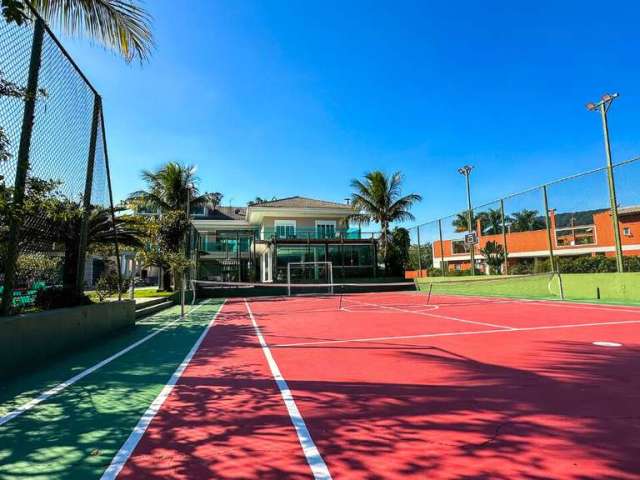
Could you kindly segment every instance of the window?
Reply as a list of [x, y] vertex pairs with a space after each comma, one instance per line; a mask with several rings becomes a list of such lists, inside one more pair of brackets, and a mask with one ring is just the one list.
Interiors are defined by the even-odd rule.
[[274, 224], [276, 236], [278, 238], [296, 238], [296, 220], [275, 220]]
[[336, 221], [317, 220], [315, 223], [316, 225], [317, 239], [326, 239], [335, 238], [336, 234]]
[[467, 246], [463, 240], [452, 240], [452, 250], [453, 254], [464, 254], [469, 252], [468, 246]]
[[626, 236], [632, 236], [631, 229], [630, 227], [624, 227], [623, 230], [623, 235]]
[[595, 229], [592, 227], [582, 227], [570, 228], [556, 229], [556, 242], [557, 246], [575, 246], [595, 244]]
[[201, 203], [202, 204], [196, 204], [191, 206], [191, 214], [193, 215], [197, 215], [202, 216], [206, 214], [205, 207], [205, 205]]

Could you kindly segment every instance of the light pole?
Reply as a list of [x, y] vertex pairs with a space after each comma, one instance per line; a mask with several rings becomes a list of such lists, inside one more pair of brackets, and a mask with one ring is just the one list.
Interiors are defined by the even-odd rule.
[[618, 272], [623, 272], [623, 262], [620, 233], [619, 229], [617, 201], [615, 187], [613, 167], [610, 144], [608, 125], [607, 114], [612, 102], [620, 95], [617, 92], [612, 94], [604, 94], [599, 101], [595, 103], [591, 102], [585, 106], [590, 111], [599, 111], [601, 116], [603, 131], [605, 152], [607, 163], [607, 172], [610, 202], [611, 213], [614, 235], [616, 254], [616, 263]]
[[[467, 203], [467, 212], [468, 232], [472, 233], [474, 230], [472, 223], [473, 218], [472, 209], [470, 187], [470, 175], [474, 166], [466, 165], [458, 169], [458, 173], [464, 176], [466, 181]], [[471, 276], [475, 275], [475, 246], [473, 243], [470, 248]]]

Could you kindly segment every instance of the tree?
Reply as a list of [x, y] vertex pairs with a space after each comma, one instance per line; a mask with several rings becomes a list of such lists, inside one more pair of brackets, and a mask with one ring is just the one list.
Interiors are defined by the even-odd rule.
[[[63, 245], [64, 251], [63, 272], [62, 277], [64, 287], [74, 289], [77, 282], [78, 264], [80, 260], [78, 256], [83, 213], [80, 205], [73, 201], [66, 199], [60, 202], [54, 210], [47, 213], [47, 221], [50, 234]], [[115, 244], [115, 239], [117, 234], [118, 243], [125, 246], [138, 247], [143, 246], [140, 237], [140, 232], [133, 220], [124, 216], [112, 218], [110, 209], [97, 206], [91, 206], [87, 226], [87, 250], [97, 246], [110, 246]]]
[[409, 211], [414, 204], [422, 200], [421, 196], [414, 193], [402, 196], [401, 192], [402, 176], [400, 172], [395, 172], [391, 177], [380, 171], [373, 171], [366, 174], [362, 180], [356, 179], [351, 180], [351, 186], [354, 190], [351, 196], [351, 202], [354, 212], [349, 218], [361, 224], [378, 223], [381, 231], [379, 243], [381, 256], [384, 260], [387, 270], [389, 260], [390, 224], [397, 221], [414, 220], [414, 216]]
[[500, 274], [502, 265], [505, 260], [505, 254], [503, 246], [494, 241], [490, 241], [486, 243], [484, 248], [479, 251], [484, 255], [486, 262], [490, 269], [490, 274]]
[[254, 200], [248, 202], [249, 207], [250, 206], [270, 201], [274, 201], [277, 200], [277, 197], [275, 196], [272, 197], [271, 200], [266, 199], [259, 196], [256, 196]]
[[[128, 63], [135, 59], [141, 62], [148, 60], [153, 46], [153, 40], [151, 32], [151, 16], [133, 0], [30, 0], [31, 5], [48, 23], [72, 36], [83, 35], [120, 54]], [[2, 14], [7, 21], [21, 25], [30, 20], [32, 16], [26, 0], [1, 0]]]
[[222, 198], [222, 194], [218, 192], [199, 194], [197, 186], [199, 180], [195, 173], [195, 166], [183, 165], [176, 162], [169, 162], [155, 171], [144, 170], [141, 177], [147, 184], [147, 189], [130, 194], [128, 202], [133, 207], [139, 206], [156, 208], [163, 212], [178, 211], [186, 211], [187, 199], [191, 198], [190, 207], [209, 202], [213, 207], [218, 206]]
[[390, 272], [395, 276], [403, 276], [406, 269], [407, 269], [409, 261], [410, 237], [409, 231], [407, 229], [400, 227], [395, 227], [391, 234], [391, 239], [389, 251], [388, 261]]
[[[482, 229], [482, 233], [487, 235], [491, 235], [498, 234], [502, 233], [502, 213], [500, 209], [493, 209], [491, 208], [486, 211], [479, 214], [481, 221]], [[513, 220], [506, 216], [505, 220], [505, 224]]]
[[412, 270], [418, 270], [419, 268], [428, 269], [433, 266], [433, 252], [431, 243], [422, 244], [419, 249], [417, 244], [411, 245], [409, 249], [409, 256], [407, 269]]
[[468, 212], [465, 210], [464, 212], [458, 213], [452, 222], [452, 226], [454, 227], [456, 232], [468, 232], [466, 231], [474, 230], [478, 220], [481, 220], [481, 214], [473, 214], [472, 219], [473, 228], [469, 228], [468, 221]]
[[531, 231], [541, 229], [545, 227], [545, 222], [538, 214], [538, 210], [532, 210], [525, 209], [513, 213], [510, 224], [511, 231], [516, 232]]

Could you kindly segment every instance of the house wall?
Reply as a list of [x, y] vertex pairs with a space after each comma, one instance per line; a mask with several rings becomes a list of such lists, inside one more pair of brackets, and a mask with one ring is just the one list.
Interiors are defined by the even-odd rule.
[[[554, 251], [560, 256], [564, 250], [571, 255], [583, 253], [595, 255], [598, 249], [608, 248], [603, 253], [608, 256], [615, 256], [615, 242], [609, 210], [593, 214], [596, 244], [584, 245], [558, 246], [556, 239], [556, 224], [554, 211], [550, 211], [552, 241]], [[538, 256], [542, 251], [544, 256], [548, 250], [548, 241], [546, 229], [532, 231], [507, 233], [507, 249], [509, 254], [522, 254], [531, 253], [531, 256]], [[620, 216], [619, 221], [623, 251], [623, 255], [640, 255], [640, 214]], [[453, 240], [443, 240], [442, 244], [445, 260], [451, 262], [464, 262], [461, 269], [465, 270], [469, 268], [468, 253], [460, 254], [453, 254]], [[503, 235], [481, 235], [478, 228], [479, 243], [476, 247], [476, 255], [491, 240], [503, 245]], [[441, 256], [440, 240], [436, 240], [433, 244], [434, 260], [438, 262]], [[630, 235], [623, 235], [623, 228], [630, 228]]]
[[278, 216], [264, 217], [261, 226], [267, 229], [273, 229], [275, 220], [296, 220], [296, 228], [315, 228], [315, 224], [316, 220], [336, 221], [337, 228], [342, 228], [346, 227], [346, 221], [344, 217], [315, 215], [314, 217], [298, 217], [282, 215]]

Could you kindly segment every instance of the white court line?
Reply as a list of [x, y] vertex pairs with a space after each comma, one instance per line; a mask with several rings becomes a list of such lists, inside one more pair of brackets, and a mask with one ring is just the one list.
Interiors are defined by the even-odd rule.
[[480, 325], [504, 329], [505, 330], [509, 330], [513, 329], [512, 327], [484, 322], [475, 321], [467, 320], [449, 316], [429, 313], [423, 311], [419, 311], [407, 310], [386, 305], [378, 304], [374, 304], [366, 302], [360, 302], [353, 300], [349, 300], [359, 304], [364, 305], [375, 306], [377, 307], [391, 309], [405, 313], [415, 314], [456, 321], [464, 323]]
[[155, 416], [171, 392], [203, 341], [224, 306], [224, 301], [213, 317], [211, 321], [198, 338], [186, 356], [176, 369], [168, 381], [137, 423], [132, 432], [113, 458], [110, 464], [101, 476], [101, 480], [110, 480], [116, 478], [124, 466]]
[[[0, 426], [8, 422], [26, 412], [54, 395], [55, 395], [104, 366], [154, 337], [182, 319], [179, 317], [146, 336], [114, 354], [63, 382], [43, 392], [37, 397], [14, 409], [0, 418]], [[207, 300], [193, 309], [188, 315], [192, 313], [202, 306], [209, 303]]]
[[636, 313], [640, 314], [640, 307], [634, 309], [626, 308], [623, 306], [607, 305], [607, 306], [595, 304], [567, 302], [548, 300], [550, 301], [540, 300], [523, 300], [528, 303], [534, 303], [549, 306], [567, 308], [578, 309], [601, 310], [603, 311], [620, 312]]
[[634, 324], [640, 324], [640, 320], [629, 320], [625, 321], [620, 321], [577, 324], [570, 324], [546, 326], [528, 327], [516, 327], [509, 329], [500, 329], [473, 331], [453, 332], [396, 336], [345, 339], [341, 340], [333, 340], [310, 342], [306, 342], [272, 345], [277, 348], [312, 346], [316, 345], [335, 344], [358, 342], [369, 342], [391, 340], [457, 336], [490, 334], [497, 333], [507, 333], [557, 329], [562, 329], [584, 327], [604, 326]]
[[313, 474], [315, 479], [320, 480], [328, 480], [332, 478], [327, 466], [319, 452], [310, 434], [286, 381], [282, 375], [261, 332], [246, 298], [244, 299], [245, 305], [253, 325], [274, 379], [280, 391], [292, 423], [295, 429], [304, 454]]

